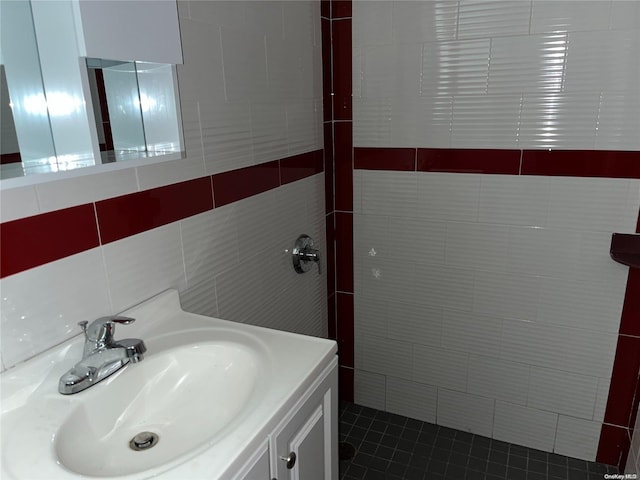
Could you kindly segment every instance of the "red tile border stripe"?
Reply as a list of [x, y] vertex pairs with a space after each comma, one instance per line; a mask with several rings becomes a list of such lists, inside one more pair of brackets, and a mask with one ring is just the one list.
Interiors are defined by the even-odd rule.
[[412, 148], [376, 148], [354, 147], [354, 169], [379, 170], [410, 171], [416, 171], [416, 149]]
[[282, 185], [294, 182], [316, 174], [323, 172], [323, 150], [317, 150], [315, 151], [301, 154], [280, 160], [280, 182]]
[[604, 150], [600, 151], [590, 150], [524, 150], [523, 154], [521, 174], [526, 175], [593, 177], [620, 178], [640, 178], [640, 151], [620, 151]]
[[101, 240], [103, 245], [115, 241], [180, 220], [187, 217], [213, 209], [213, 196], [209, 176], [134, 193], [96, 202], [96, 208]]
[[310, 152], [255, 166], [191, 180], [134, 193], [15, 220], [0, 224], [1, 245], [0, 279], [96, 247], [207, 211], [214, 208], [214, 193], [219, 206], [246, 198], [278, 186], [297, 181], [323, 172], [323, 149]]
[[95, 213], [93, 204], [85, 204], [2, 223], [0, 227], [0, 279], [4, 277], [85, 251], [99, 246], [99, 240]]
[[422, 148], [354, 147], [354, 169], [370, 170], [407, 171], [413, 170], [408, 159], [411, 151], [417, 151], [415, 170], [423, 172], [437, 172], [520, 175], [561, 176], [616, 178], [640, 178], [640, 152], [633, 151], [553, 150], [470, 149], [445, 148], [441, 149]]
[[419, 148], [417, 154], [417, 170], [424, 172], [476, 173], [481, 174], [504, 174], [519, 175], [521, 151], [517, 150], [477, 149], [433, 149]]

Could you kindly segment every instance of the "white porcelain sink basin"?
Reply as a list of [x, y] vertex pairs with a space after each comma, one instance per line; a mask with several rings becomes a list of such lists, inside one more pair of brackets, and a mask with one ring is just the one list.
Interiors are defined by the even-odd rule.
[[[243, 413], [258, 391], [259, 379], [263, 377], [266, 355], [257, 345], [250, 346], [245, 343], [217, 340], [209, 342], [197, 342], [162, 351], [135, 365], [128, 365], [129, 370], [106, 381], [101, 393], [84, 402], [75, 409], [62, 425], [55, 440], [55, 451], [61, 463], [72, 471], [91, 476], [116, 476], [140, 472], [169, 462], [198, 448], [217, 437]], [[134, 450], [130, 444], [136, 435], [144, 433], [132, 446], [140, 450]], [[170, 334], [165, 339], [172, 344], [175, 340]]]
[[[94, 386], [73, 395], [58, 394], [58, 378], [81, 358], [83, 338], [78, 337], [1, 374], [0, 478], [4, 480], [45, 479], [75, 479], [93, 477], [127, 479], [157, 478], [168, 479], [233, 478], [246, 456], [262, 445], [281, 417], [336, 355], [336, 342], [251, 326], [188, 313], [181, 310], [177, 291], [169, 290], [121, 314], [136, 318], [135, 323], [117, 328], [116, 339], [131, 337], [143, 339], [148, 349], [142, 362], [128, 365]], [[139, 435], [144, 432], [154, 433], [151, 449], [145, 442], [152, 436]], [[131, 440], [136, 436], [135, 448], [131, 449]]]

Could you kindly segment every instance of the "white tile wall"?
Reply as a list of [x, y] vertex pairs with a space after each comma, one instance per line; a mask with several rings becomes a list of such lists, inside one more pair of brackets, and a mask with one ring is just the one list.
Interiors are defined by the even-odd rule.
[[436, 387], [389, 376], [386, 381], [386, 410], [393, 413], [413, 418], [432, 423], [436, 423], [436, 413], [438, 397], [438, 392]]
[[493, 428], [494, 403], [495, 401], [491, 398], [453, 391], [442, 388], [438, 388], [438, 393], [437, 416], [437, 423], [444, 426], [488, 437], [491, 437]]
[[[486, 0], [450, 2], [365, 1], [355, 0], [353, 10], [354, 86], [354, 146], [386, 146], [486, 148], [640, 149], [640, 142], [637, 104], [640, 100], [639, 82], [640, 14], [636, 2], [587, 0], [577, 1], [490, 1]], [[431, 128], [432, 106], [450, 101], [454, 107], [450, 128]], [[393, 105], [394, 115], [385, 117], [384, 104]], [[427, 120], [421, 125], [408, 126], [417, 119]], [[623, 94], [628, 103], [614, 100]], [[415, 53], [420, 47], [423, 51], [419, 59]], [[373, 134], [371, 129], [374, 125], [380, 130]], [[416, 94], [415, 83], [418, 79], [420, 84]]]
[[[558, 452], [593, 460], [599, 430], [604, 414], [628, 269], [613, 262], [608, 255], [611, 231], [634, 232], [640, 203], [638, 180], [618, 179], [357, 171], [354, 175], [354, 233], [356, 325], [357, 331], [356, 368], [373, 335], [380, 349], [386, 337], [412, 344], [413, 377], [394, 384], [396, 398], [422, 384], [438, 388], [438, 416], [460, 429], [475, 423], [498, 439]], [[354, 1], [353, 14], [354, 145], [363, 147], [496, 148], [527, 149], [539, 148], [640, 150], [640, 93], [638, 89], [640, 30], [638, 2], [600, 1], [463, 1], [453, 2]], [[496, 407], [469, 408], [478, 415], [466, 420], [463, 405], [470, 395], [488, 398]], [[418, 66], [420, 73], [419, 95], [413, 89]], [[482, 423], [488, 409], [493, 415], [490, 425]], [[441, 415], [441, 403], [451, 410], [448, 418]], [[417, 47], [423, 48], [420, 59], [414, 58]]]
[[[326, 336], [326, 278], [313, 273], [302, 276], [292, 270], [287, 250], [301, 232], [313, 236], [325, 262], [324, 190], [322, 173], [248, 199], [2, 279], [2, 368], [8, 368], [76, 334], [76, 322], [118, 312], [166, 288], [179, 288], [183, 305], [187, 310], [308, 334]], [[2, 222], [32, 215], [286, 157], [291, 154], [317, 150], [323, 147], [321, 99], [320, 2], [296, 2], [294, 9], [282, 2], [179, 2], [179, 10], [185, 64], [177, 67], [186, 149], [186, 159], [109, 171], [88, 171], [77, 177], [40, 178], [31, 186], [2, 190]], [[277, 92], [269, 87], [282, 79], [284, 87]], [[287, 66], [276, 63], [284, 58], [297, 58]], [[290, 306], [293, 296], [300, 299], [298, 306]], [[267, 70], [280, 76], [267, 78]]]
[[[610, 231], [633, 232], [640, 201], [637, 180], [585, 179], [586, 186], [571, 177], [528, 177], [356, 170], [353, 194], [358, 202], [354, 219], [356, 371], [385, 376], [386, 400], [389, 404], [390, 375], [394, 377], [393, 398], [399, 403], [403, 392], [409, 397], [422, 389], [445, 389], [457, 395], [471, 395], [496, 401], [492, 430], [495, 437], [553, 451], [559, 415], [587, 421], [581, 430], [571, 430], [571, 420], [564, 420], [560, 445], [564, 448], [579, 431], [587, 435], [572, 452], [593, 461], [591, 444], [598, 439], [593, 426], [603, 421], [628, 270], [609, 259]], [[393, 407], [412, 411], [412, 400]], [[469, 426], [477, 422], [487, 432], [482, 419], [469, 419]], [[512, 416], [518, 427], [509, 426]], [[403, 371], [410, 363], [412, 372]]]

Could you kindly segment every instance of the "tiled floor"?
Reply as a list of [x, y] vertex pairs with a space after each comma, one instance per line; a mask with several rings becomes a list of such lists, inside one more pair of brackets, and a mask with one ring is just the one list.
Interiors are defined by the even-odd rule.
[[614, 467], [585, 461], [515, 445], [468, 433], [349, 403], [342, 403], [340, 410], [340, 441], [349, 443], [357, 449], [352, 459], [340, 461], [340, 480], [396, 480], [401, 479], [414, 480], [466, 479], [473, 480], [602, 480], [605, 473], [618, 473]]

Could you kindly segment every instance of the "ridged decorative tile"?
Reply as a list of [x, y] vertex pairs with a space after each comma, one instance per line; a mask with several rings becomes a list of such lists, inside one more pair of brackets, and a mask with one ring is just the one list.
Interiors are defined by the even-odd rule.
[[499, 273], [478, 271], [474, 277], [473, 308], [474, 312], [486, 315], [519, 320], [532, 321], [536, 319], [539, 306], [539, 293], [543, 279], [524, 273]]
[[569, 372], [606, 378], [610, 375], [617, 342], [617, 335], [572, 328], [538, 324], [529, 322], [504, 321], [501, 342], [502, 342], [500, 356], [506, 360], [535, 365], [548, 368], [560, 368]]
[[418, 204], [417, 209], [419, 217], [448, 221], [476, 222], [478, 217], [478, 203], [481, 177], [476, 175], [441, 173], [418, 173]]
[[315, 114], [314, 103], [312, 100], [290, 103], [286, 108], [288, 155], [295, 155], [315, 150], [321, 147], [321, 140], [317, 135], [317, 126], [318, 120]]
[[636, 25], [636, 30], [574, 32], [569, 34], [569, 45], [567, 55], [565, 86], [565, 92], [594, 91], [600, 89], [601, 91], [626, 93], [637, 100], [639, 96], [637, 86], [640, 81], [640, 61], [637, 52], [640, 47], [640, 30]]
[[358, 47], [363, 45], [382, 44], [387, 44], [392, 42], [392, 2], [362, 2], [358, 1], [353, 3], [353, 47]]
[[589, 420], [592, 419], [597, 389], [598, 379], [595, 377], [573, 374], [560, 370], [536, 367], [531, 368], [527, 406]]
[[609, 25], [610, 7], [612, 2], [599, 0], [587, 2], [581, 9], [576, 9], [574, 4], [567, 2], [551, 2], [534, 0], [532, 6], [531, 33], [536, 33], [560, 31], [599, 30], [607, 30]]
[[529, 35], [530, 13], [530, 1], [494, 1], [472, 0], [464, 0], [460, 2], [458, 28], [457, 34], [459, 39], [465, 38]]
[[640, 5], [636, 2], [624, 2], [614, 1], [611, 5], [611, 16], [610, 27], [612, 30], [627, 29], [637, 29], [640, 22]]
[[494, 357], [475, 355], [471, 354], [469, 358], [469, 369], [467, 391], [470, 393], [522, 405], [526, 405], [529, 388], [530, 365], [506, 361]]
[[584, 281], [555, 278], [545, 279], [542, 284], [540, 294], [540, 305], [538, 311], [538, 321], [544, 323], [569, 326], [576, 328], [610, 333], [614, 334], [618, 332], [624, 299], [624, 288], [614, 288], [609, 284], [602, 281], [592, 281], [588, 278]]
[[561, 33], [551, 34], [500, 38], [492, 39], [491, 48], [491, 59], [489, 71], [488, 89], [489, 93], [526, 92], [562, 93], [565, 69], [567, 42], [567, 33]]
[[233, 215], [234, 211], [232, 206], [227, 206], [191, 217], [182, 221], [180, 226], [187, 282], [188, 287], [202, 283], [222, 272], [235, 267], [239, 264], [238, 241], [236, 225], [236, 220]]
[[480, 178], [481, 184], [479, 198], [479, 206], [478, 221], [485, 223], [496, 224], [535, 226], [541, 227], [547, 224], [548, 199], [550, 192], [550, 179], [544, 177], [522, 176], [498, 176], [485, 175]]
[[442, 308], [419, 306], [406, 303], [388, 302], [387, 307], [388, 323], [387, 336], [392, 339], [424, 345], [440, 346], [441, 340], [443, 326], [443, 317]]
[[450, 347], [444, 348], [439, 348], [430, 346], [414, 345], [413, 350], [413, 370], [411, 379], [420, 383], [437, 386], [459, 391], [465, 391], [466, 389], [468, 366], [468, 355], [462, 351], [454, 350]]
[[579, 178], [557, 177], [551, 179], [548, 226], [586, 230], [594, 232], [601, 231], [633, 231], [634, 224], [624, 224], [632, 219], [626, 214], [625, 209], [635, 208], [627, 204], [629, 181], [624, 179], [605, 179], [595, 178], [591, 179]]
[[254, 163], [259, 163], [287, 157], [289, 153], [286, 133], [287, 129], [285, 106], [281, 104], [264, 102], [264, 103], [251, 102], [251, 126], [252, 142], [254, 154]]
[[10, 189], [4, 189], [0, 191], [0, 216], [2, 222], [6, 222], [39, 214], [40, 212], [36, 191], [34, 186], [26, 186]]
[[496, 400], [494, 423], [493, 438], [499, 440], [529, 447], [549, 452], [553, 451], [558, 414], [525, 407]]
[[445, 253], [446, 257], [445, 264], [450, 265], [492, 271], [506, 271], [508, 258], [506, 254], [509, 250], [510, 242], [508, 226], [476, 223], [459, 223], [449, 222], [446, 228]]
[[363, 184], [362, 199], [364, 213], [373, 213], [381, 215], [409, 215], [415, 211], [417, 196], [417, 178], [415, 173], [411, 172], [372, 172], [367, 171], [362, 174]]
[[466, 432], [481, 435], [487, 437], [491, 437], [493, 429], [494, 400], [489, 398], [475, 395], [448, 390], [443, 388], [439, 388], [438, 393], [437, 416], [437, 423], [446, 427], [453, 428]]
[[251, 110], [248, 102], [219, 102], [217, 103], [200, 103], [200, 112], [202, 133], [206, 170], [207, 175], [245, 167], [254, 164], [254, 159], [252, 145]]
[[186, 282], [181, 243], [179, 224], [176, 222], [113, 242], [103, 247], [104, 256], [113, 311], [118, 312], [126, 309], [166, 289], [171, 288], [182, 290], [186, 289]]
[[640, 109], [640, 96], [634, 96], [628, 93], [617, 93], [605, 92], [601, 95], [598, 113], [598, 126], [596, 134], [595, 148], [605, 150], [609, 149], [620, 150], [640, 150], [640, 139], [638, 135], [640, 131], [640, 116], [636, 114]]
[[463, 351], [477, 354], [492, 355], [499, 351], [502, 326], [502, 320], [489, 316], [485, 316], [457, 310], [450, 309], [446, 309], [442, 317], [442, 347], [452, 346]]
[[385, 409], [385, 376], [359, 369], [356, 369], [354, 373], [354, 400], [357, 404], [368, 407], [383, 410]]
[[[211, 102], [225, 99], [221, 40], [219, 27], [214, 27], [203, 22], [197, 16], [198, 21], [180, 18], [180, 26], [184, 64], [177, 66], [177, 71], [179, 83], [181, 101], [195, 101], [204, 98]], [[199, 5], [193, 2], [189, 2], [195, 6]]]
[[487, 86], [489, 69], [490, 47], [490, 39], [477, 39], [472, 40], [432, 43], [423, 44], [422, 61], [421, 95], [464, 94], [481, 94], [487, 92]]
[[441, 265], [445, 263], [445, 250], [447, 245], [446, 234], [447, 225], [443, 222], [436, 221], [430, 222], [424, 222], [413, 216], [389, 216], [388, 227], [383, 243], [389, 252], [391, 258], [413, 260], [421, 264], [436, 264]]
[[437, 389], [435, 386], [422, 384], [390, 376], [386, 377], [386, 411], [431, 423], [436, 423]]
[[391, 102], [391, 114], [390, 121], [391, 141], [389, 145], [401, 147], [409, 145], [421, 147], [442, 148], [448, 148], [451, 144], [451, 133], [453, 97], [446, 95], [424, 95], [420, 97], [394, 97]]
[[1, 326], [2, 330], [1, 347], [4, 366], [8, 368], [80, 333], [77, 323], [83, 320], [89, 320], [117, 312], [117, 307], [110, 306], [109, 291], [100, 248], [93, 248], [69, 257], [49, 263], [38, 268], [22, 272], [2, 280]]
[[606, 406], [610, 388], [610, 378], [599, 378], [594, 409], [593, 420], [601, 423], [604, 419]]
[[264, 46], [264, 37], [252, 33], [242, 29], [223, 26], [220, 30], [221, 40], [225, 95], [228, 101], [263, 98], [267, 90], [266, 63], [266, 54]]
[[392, 106], [391, 99], [387, 97], [381, 98], [366, 98], [354, 97], [353, 102], [354, 117], [353, 130], [353, 144], [355, 147], [362, 146], [371, 147], [375, 146], [384, 147], [391, 145], [391, 112]]
[[354, 312], [355, 318], [354, 322], [355, 336], [370, 335], [380, 337], [388, 337], [387, 324], [389, 319], [387, 302], [383, 299], [377, 299], [366, 297], [362, 295], [355, 295], [354, 302]]
[[362, 47], [362, 96], [367, 98], [371, 97], [392, 96], [406, 96], [415, 97], [420, 94], [420, 90], [422, 45], [415, 43], [411, 44], [398, 44]]
[[518, 126], [522, 101], [520, 95], [473, 95], [455, 96], [453, 104], [452, 139], [452, 148], [499, 148], [513, 149], [518, 147]]
[[595, 422], [577, 418], [570, 416], [560, 415], [559, 417], [554, 451], [559, 454], [590, 461], [595, 461], [600, 432], [602, 425], [600, 422]]
[[435, 2], [392, 2], [392, 23], [391, 21], [393, 43], [419, 43], [440, 40], [455, 40], [458, 20], [458, 3], [451, 1], [437, 1]]
[[472, 270], [445, 266], [433, 265], [417, 269], [412, 280], [414, 284], [414, 302], [421, 304], [470, 311], [472, 310], [474, 290], [474, 275]]
[[355, 365], [356, 369], [361, 369], [386, 375], [391, 375], [400, 378], [411, 379], [412, 353], [411, 344], [403, 342], [372, 336], [365, 336], [355, 339]]

